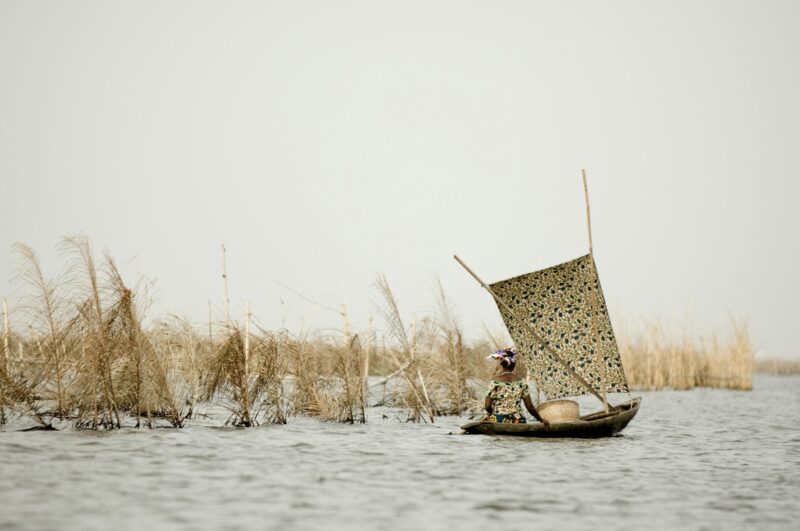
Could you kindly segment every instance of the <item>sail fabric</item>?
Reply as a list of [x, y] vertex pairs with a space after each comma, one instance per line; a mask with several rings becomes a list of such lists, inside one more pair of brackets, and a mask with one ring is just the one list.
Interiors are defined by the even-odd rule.
[[[515, 316], [528, 323], [535, 333], [575, 371], [599, 392], [604, 384], [607, 392], [628, 392], [628, 386], [594, 262], [590, 254], [559, 265], [491, 284], [492, 291], [511, 308]], [[523, 356], [539, 389], [550, 399], [582, 395], [590, 392], [575, 378], [534, 338], [523, 324], [518, 321], [498, 302], [498, 308], [514, 342], [518, 353]]]

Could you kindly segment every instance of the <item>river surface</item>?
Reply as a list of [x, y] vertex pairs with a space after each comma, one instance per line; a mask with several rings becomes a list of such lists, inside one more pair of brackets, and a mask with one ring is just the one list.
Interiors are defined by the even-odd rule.
[[[368, 425], [338, 425], [297, 417], [287, 425], [240, 429], [193, 425], [184, 429], [126, 430], [111, 433], [68, 430], [57, 432], [13, 432], [13, 425], [0, 434], [0, 529], [46, 530], [203, 529], [417, 529], [800, 529], [800, 378], [759, 376], [753, 392], [707, 390], [644, 393], [640, 413], [620, 436], [597, 440], [546, 440], [457, 434], [464, 418], [440, 418], [434, 425], [401, 423], [391, 410], [372, 408]], [[594, 407], [590, 400], [583, 400], [584, 412]]]

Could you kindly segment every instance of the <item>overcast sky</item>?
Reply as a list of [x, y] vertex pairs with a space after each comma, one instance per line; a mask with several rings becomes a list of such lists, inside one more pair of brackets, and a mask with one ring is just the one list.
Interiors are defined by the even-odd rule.
[[800, 238], [798, 150], [800, 143], [800, 2], [772, 1], [471, 2], [467, 1], [42, 2], [0, 0], [0, 291], [14, 302], [15, 240], [36, 248], [48, 273], [56, 273], [63, 262], [56, 249], [62, 235], [81, 231], [116, 257], [132, 284], [140, 273], [156, 280], [154, 315], [173, 312], [205, 320], [209, 298], [221, 317], [220, 243], [227, 245], [231, 300], [237, 315], [247, 300], [267, 328], [339, 327], [339, 316], [294, 294], [334, 308], [347, 301], [355, 327], [375, 313], [374, 274], [384, 271], [406, 316], [430, 312], [437, 275], [452, 299], [470, 336], [502, 326], [492, 300], [451, 258], [456, 252], [489, 282], [564, 262], [588, 252], [580, 168], [589, 173], [596, 260], [614, 322], [650, 317], [677, 324], [689, 312], [698, 329], [725, 328], [728, 317], [747, 318], [763, 355], [800, 357], [800, 337], [796, 332]]

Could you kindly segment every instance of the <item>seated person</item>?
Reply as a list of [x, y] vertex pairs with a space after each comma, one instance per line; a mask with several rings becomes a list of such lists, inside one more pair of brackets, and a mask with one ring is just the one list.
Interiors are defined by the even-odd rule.
[[534, 418], [549, 427], [549, 422], [541, 418], [531, 400], [527, 382], [521, 375], [515, 375], [514, 371], [516, 364], [516, 353], [513, 348], [498, 350], [485, 359], [498, 359], [501, 372], [492, 380], [486, 393], [485, 404], [487, 415], [483, 420], [489, 422], [516, 423], [527, 423], [526, 419], [521, 410], [520, 401], [524, 403], [526, 408]]

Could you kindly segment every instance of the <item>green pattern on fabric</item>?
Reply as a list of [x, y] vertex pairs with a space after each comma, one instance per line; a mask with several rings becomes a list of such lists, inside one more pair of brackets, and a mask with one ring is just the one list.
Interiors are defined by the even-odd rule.
[[[492, 290], [507, 303], [518, 317], [526, 320], [533, 330], [577, 373], [599, 391], [601, 387], [604, 367], [607, 392], [628, 392], [628, 386], [594, 262], [589, 254], [566, 263], [492, 284]], [[587, 394], [587, 390], [529, 334], [525, 326], [517, 322], [502, 306], [498, 305], [504, 321], [520, 355], [524, 356], [538, 389], [551, 399]], [[597, 338], [593, 332], [593, 307], [597, 312]], [[595, 343], [600, 354], [598, 359]]]
[[504, 382], [493, 380], [490, 384], [485, 395], [493, 400], [493, 412], [500, 415], [506, 415], [521, 414], [520, 400], [529, 395], [528, 386], [526, 380], [520, 380], [509, 382]]

